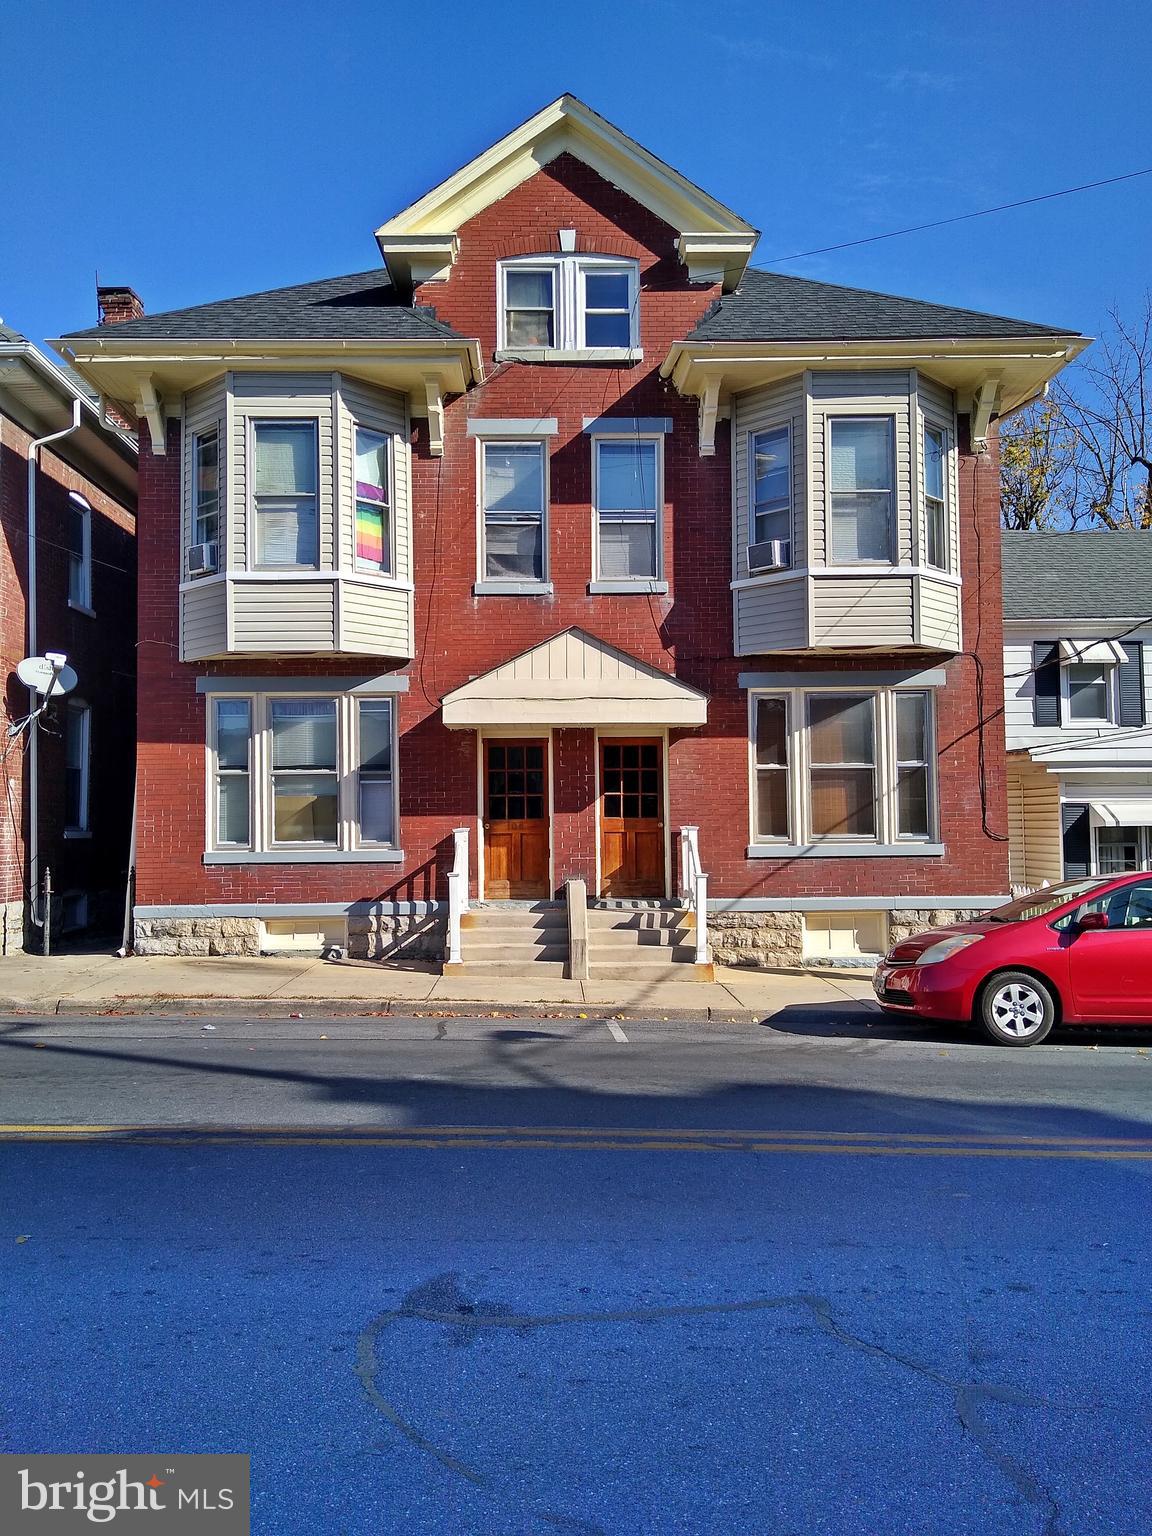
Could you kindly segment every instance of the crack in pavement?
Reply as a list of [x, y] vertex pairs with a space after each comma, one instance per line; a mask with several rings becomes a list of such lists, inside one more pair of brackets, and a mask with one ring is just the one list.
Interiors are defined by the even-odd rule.
[[[401, 1321], [420, 1322], [452, 1329], [454, 1344], [470, 1345], [482, 1329], [501, 1328], [526, 1333], [539, 1328], [635, 1322], [647, 1323], [694, 1317], [734, 1315], [798, 1308], [806, 1311], [823, 1333], [848, 1348], [902, 1367], [948, 1391], [961, 1427], [1017, 1493], [1046, 1517], [1038, 1536], [1068, 1536], [1061, 1522], [1061, 1509], [1053, 1493], [1021, 1462], [1003, 1452], [979, 1410], [983, 1400], [1037, 1409], [1045, 1403], [1015, 1389], [979, 1382], [955, 1381], [929, 1365], [852, 1334], [836, 1321], [828, 1298], [807, 1293], [753, 1298], [741, 1301], [551, 1314], [517, 1314], [502, 1303], [470, 1303], [459, 1287], [456, 1274], [440, 1275], [409, 1292], [399, 1307], [379, 1313], [359, 1334], [355, 1371], [370, 1402], [411, 1442], [447, 1469], [497, 1497], [503, 1493], [497, 1481], [442, 1449], [409, 1422], [379, 1389], [377, 1344], [386, 1329]], [[533, 1516], [557, 1529], [589, 1536], [606, 1536], [601, 1527], [547, 1510], [535, 1510]]]

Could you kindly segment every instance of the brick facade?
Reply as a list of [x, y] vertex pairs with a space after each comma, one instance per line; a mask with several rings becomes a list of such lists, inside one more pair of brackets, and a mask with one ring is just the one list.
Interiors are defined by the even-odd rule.
[[[675, 231], [567, 154], [460, 227], [460, 254], [448, 280], [419, 287], [414, 299], [484, 348], [487, 382], [446, 404], [444, 456], [430, 456], [423, 421], [412, 430], [416, 657], [390, 663], [410, 676], [410, 690], [399, 698], [400, 841], [404, 866], [319, 864], [204, 866], [205, 710], [194, 684], [199, 674], [363, 675], [364, 660], [303, 659], [182, 664], [179, 660], [177, 589], [181, 571], [178, 424], [170, 423], [169, 453], [157, 458], [142, 444], [140, 583], [140, 841], [137, 898], [144, 906], [442, 900], [453, 827], [477, 818], [477, 739], [474, 731], [448, 731], [438, 710], [445, 692], [570, 626], [577, 626], [708, 694], [708, 725], [670, 734], [668, 821], [697, 823], [712, 895], [719, 898], [904, 897], [908, 907], [948, 906], [948, 898], [1002, 892], [1007, 886], [1003, 757], [996, 444], [979, 457], [959, 445], [966, 654], [945, 660], [948, 684], [938, 691], [939, 797], [944, 857], [748, 860], [748, 699], [736, 675], [771, 663], [732, 655], [730, 447], [726, 422], [720, 424], [715, 458], [699, 456], [696, 401], [681, 398], [657, 373], [671, 343], [689, 332], [718, 294], [718, 288], [690, 282], [675, 253]], [[625, 365], [495, 362], [495, 264], [501, 257], [557, 250], [560, 228], [578, 230], [577, 249], [637, 258], [641, 266], [641, 362]], [[559, 432], [551, 446], [550, 526], [552, 597], [476, 597], [476, 449], [465, 422], [483, 417], [557, 417]], [[586, 591], [592, 564], [591, 455], [582, 420], [605, 414], [671, 417], [674, 430], [666, 437], [664, 546], [667, 595], [592, 596]], [[554, 734], [553, 858], [556, 886], [573, 874], [593, 880], [596, 834], [593, 731], [568, 727]], [[814, 675], [908, 662], [870, 652], [787, 662]]]
[[[88, 927], [95, 932], [120, 932], [128, 866], [133, 777], [133, 727], [135, 703], [135, 517], [132, 509], [67, 460], [67, 440], [41, 449], [37, 489], [38, 651], [64, 651], [79, 677], [74, 696], [90, 706], [90, 837], [65, 838], [63, 705], [52, 705], [42, 720], [40, 736], [40, 865], [49, 867], [56, 897], [83, 895], [88, 899]], [[27, 451], [33, 433], [0, 411], [0, 517], [4, 546], [0, 559], [0, 643], [6, 683], [5, 702], [8, 723], [25, 718], [29, 710], [29, 693], [15, 676], [15, 666], [27, 653]], [[8, 746], [3, 768], [5, 804], [0, 810], [0, 878], [7, 947], [19, 947], [25, 938], [28, 874], [27, 733]], [[92, 506], [92, 615], [69, 606], [69, 491], [78, 491]], [[59, 900], [54, 903], [54, 927], [59, 931], [64, 914]]]

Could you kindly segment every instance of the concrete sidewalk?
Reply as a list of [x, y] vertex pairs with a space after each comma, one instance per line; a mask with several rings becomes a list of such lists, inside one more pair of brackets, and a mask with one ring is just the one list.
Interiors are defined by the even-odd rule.
[[546, 976], [534, 981], [442, 976], [435, 966], [397, 968], [364, 961], [325, 961], [310, 957], [213, 958], [131, 957], [91, 953], [54, 956], [16, 955], [0, 958], [0, 1011], [10, 1014], [188, 1013], [283, 1015], [299, 1012], [352, 1015], [438, 1010], [535, 1011], [542, 1009], [656, 1017], [737, 1018], [751, 1013], [764, 1018], [788, 1006], [838, 1006], [872, 1000], [870, 981], [865, 972], [764, 972], [717, 967], [717, 981], [701, 983], [661, 978], [634, 982], [576, 981]]

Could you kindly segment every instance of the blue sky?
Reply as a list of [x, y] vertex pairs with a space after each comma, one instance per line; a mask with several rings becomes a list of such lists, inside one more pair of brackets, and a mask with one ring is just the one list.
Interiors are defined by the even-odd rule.
[[[181, 7], [122, 0], [112, 9], [81, 0], [29, 0], [5, 19], [5, 226], [0, 238], [0, 315], [36, 339], [95, 323], [94, 280], [131, 283], [152, 312], [377, 265], [372, 228], [547, 102], [569, 89], [764, 231], [756, 261], [773, 266], [780, 257], [1152, 165], [1147, 88], [1152, 55], [1147, 1], [903, 5], [895, 0], [732, 0], [721, 6], [674, 0], [593, 0], [563, 8], [500, 0], [424, 7], [204, 1]], [[785, 272], [949, 302], [1099, 333], [1111, 304], [1132, 312], [1151, 283], [1152, 177], [965, 224], [779, 265]]]

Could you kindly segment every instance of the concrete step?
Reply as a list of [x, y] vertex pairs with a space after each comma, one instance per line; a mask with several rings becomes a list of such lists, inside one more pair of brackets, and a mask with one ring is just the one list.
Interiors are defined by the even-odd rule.
[[495, 928], [523, 931], [567, 929], [567, 913], [564, 908], [538, 912], [495, 908], [471, 908], [461, 916], [462, 928], [486, 929]]
[[648, 930], [590, 929], [589, 942], [592, 948], [611, 949], [617, 953], [641, 952], [694, 944], [694, 931], [684, 926]]
[[646, 981], [659, 982], [671, 981], [696, 982], [710, 982], [715, 980], [715, 970], [713, 964], [695, 965], [689, 956], [688, 962], [665, 965], [637, 965], [634, 961], [628, 964], [590, 964], [590, 980], [594, 982], [607, 981], [631, 981], [642, 986]]
[[502, 942], [530, 944], [551, 943], [568, 943], [568, 925], [550, 924], [537, 926], [507, 923], [488, 923], [472, 924], [462, 921], [462, 935], [467, 935], [467, 942]]
[[589, 931], [616, 931], [632, 933], [655, 932], [683, 927], [695, 928], [695, 913], [681, 908], [644, 911], [625, 911], [599, 908], [588, 910]]
[[567, 967], [563, 961], [538, 961], [522, 964], [518, 964], [503, 960], [465, 958], [460, 964], [447, 963], [442, 967], [445, 975], [459, 976], [474, 975], [478, 978], [497, 979], [518, 979], [535, 980], [544, 977], [564, 977]]
[[552, 944], [536, 946], [508, 943], [476, 943], [470, 937], [462, 943], [462, 957], [465, 962], [479, 961], [534, 966], [539, 964], [553, 962], [564, 963], [568, 956], [568, 945]]
[[596, 943], [589, 943], [589, 964], [596, 971], [601, 964], [632, 967], [638, 969], [666, 970], [680, 964], [693, 962], [696, 949], [692, 943], [678, 943], [671, 945], [637, 947], [632, 949], [623, 949], [614, 945], [607, 946]]

